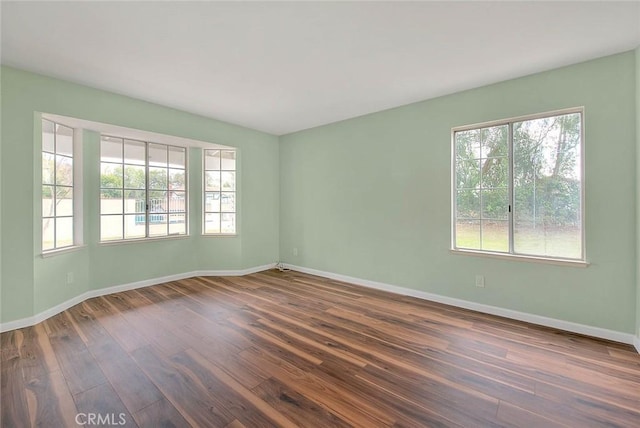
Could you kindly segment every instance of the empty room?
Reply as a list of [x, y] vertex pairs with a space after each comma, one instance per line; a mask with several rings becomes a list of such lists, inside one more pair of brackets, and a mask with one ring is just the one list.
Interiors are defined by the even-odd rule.
[[640, 1], [257, 2], [171, 1], [1, 1], [0, 56], [0, 427], [147, 427], [640, 427]]

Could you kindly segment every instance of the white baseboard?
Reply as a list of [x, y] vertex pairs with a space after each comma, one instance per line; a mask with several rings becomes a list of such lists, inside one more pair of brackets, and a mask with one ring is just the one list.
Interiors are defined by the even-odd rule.
[[150, 286], [197, 276], [242, 276], [274, 268], [277, 264], [275, 263], [239, 270], [209, 270], [195, 271], [155, 278], [88, 291], [33, 316], [0, 324], [0, 332], [8, 331], [35, 325], [63, 311], [88, 299], [101, 296]]
[[567, 331], [628, 344], [633, 344], [640, 354], [640, 340], [632, 334], [581, 324], [513, 310], [455, 298], [440, 295], [369, 280], [288, 264], [283, 265], [292, 270], [376, 289], [436, 302], [489, 314], [559, 329]]

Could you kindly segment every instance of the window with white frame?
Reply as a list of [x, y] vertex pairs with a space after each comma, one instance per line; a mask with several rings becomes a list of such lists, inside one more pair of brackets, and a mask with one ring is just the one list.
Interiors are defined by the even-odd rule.
[[453, 249], [530, 256], [538, 258], [563, 259], [584, 261], [583, 180], [583, 109], [571, 109], [562, 111], [453, 129]]
[[107, 241], [152, 238], [187, 234], [187, 169], [186, 148], [103, 135], [101, 139], [100, 228], [100, 241]]
[[42, 251], [49, 251], [74, 246], [74, 239], [74, 133], [74, 129], [52, 121], [43, 119], [42, 124]]
[[223, 234], [236, 234], [236, 150], [204, 149], [204, 223], [203, 228], [204, 234], [218, 235]]

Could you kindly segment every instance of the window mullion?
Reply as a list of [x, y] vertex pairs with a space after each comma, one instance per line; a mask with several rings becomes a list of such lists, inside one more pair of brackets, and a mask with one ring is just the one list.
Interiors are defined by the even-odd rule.
[[53, 137], [54, 141], [53, 152], [53, 181], [52, 192], [53, 214], [53, 249], [58, 249], [57, 242], [57, 125], [55, 122], [53, 125]]
[[126, 222], [126, 202], [125, 190], [126, 186], [125, 184], [126, 170], [124, 150], [125, 150], [124, 143], [124, 139], [122, 139], [122, 161], [121, 165], [122, 167], [122, 178], [121, 183], [122, 181], [121, 200], [121, 216], [122, 220], [121, 225], [121, 233], [122, 239], [126, 239], [126, 234], [125, 230]]
[[509, 237], [509, 253], [514, 255], [514, 210], [515, 206], [514, 201], [514, 158], [513, 154], [514, 150], [513, 143], [513, 124], [511, 121], [508, 125], [508, 200], [509, 206], [508, 215], [509, 225], [508, 229]]
[[165, 201], [166, 205], [165, 209], [166, 223], [166, 236], [170, 235], [170, 202], [169, 179], [169, 146], [166, 146], [165, 150], [166, 150], [167, 161], [165, 166], [166, 170], [167, 178], [165, 182], [165, 190], [166, 194]]
[[145, 236], [146, 238], [150, 237], [150, 215], [149, 182], [149, 143], [145, 141]]

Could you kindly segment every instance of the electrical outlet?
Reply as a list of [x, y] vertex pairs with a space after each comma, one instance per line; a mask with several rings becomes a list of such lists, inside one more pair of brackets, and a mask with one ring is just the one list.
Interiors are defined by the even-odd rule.
[[475, 279], [475, 283], [476, 287], [485, 287], [484, 276], [480, 275], [476, 275]]
[[293, 256], [298, 256], [298, 248], [294, 247], [293, 250]]
[[74, 281], [74, 273], [72, 272], [68, 272], [67, 275], [67, 284], [72, 284]]

